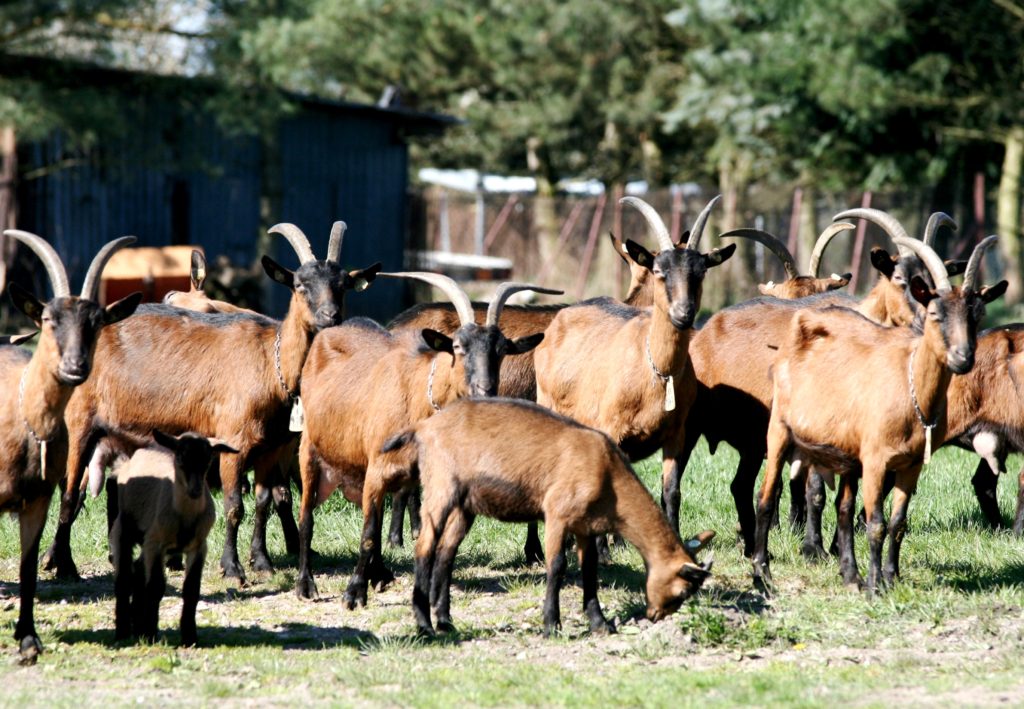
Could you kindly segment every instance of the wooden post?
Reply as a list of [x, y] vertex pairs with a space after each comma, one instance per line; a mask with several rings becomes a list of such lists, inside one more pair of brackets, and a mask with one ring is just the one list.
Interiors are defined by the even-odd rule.
[[796, 254], [798, 241], [800, 216], [802, 204], [803, 190], [798, 186], [794, 191], [790, 221], [787, 242], [787, 248], [791, 254]]
[[518, 197], [514, 192], [509, 196], [505, 204], [488, 231], [484, 241], [484, 254], [488, 253], [493, 245], [498, 235], [508, 219], [512, 210], [518, 202]]
[[577, 299], [582, 298], [586, 284], [587, 277], [589, 274], [594, 250], [599, 233], [605, 205], [607, 198], [607, 191], [603, 191], [599, 196], [592, 220], [591, 227], [575, 289], [575, 295]]
[[[851, 269], [852, 275], [848, 290], [851, 293], [855, 293], [858, 283], [865, 237], [866, 233], [866, 222], [859, 219], [857, 227], [853, 250], [851, 260]], [[861, 208], [869, 208], [872, 200], [872, 191], [865, 191], [862, 197]]]

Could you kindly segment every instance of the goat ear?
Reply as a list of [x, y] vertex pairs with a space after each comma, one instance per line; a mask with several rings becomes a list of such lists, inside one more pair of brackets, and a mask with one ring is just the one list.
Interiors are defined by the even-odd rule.
[[836, 290], [847, 286], [852, 278], [852, 273], [847, 273], [837, 278], [833, 276], [830, 279], [827, 286], [827, 291]]
[[276, 262], [268, 256], [264, 255], [260, 260], [266, 273], [275, 281], [284, 285], [291, 290], [294, 290], [294, 273]]
[[208, 440], [213, 451], [222, 453], [237, 454], [241, 452], [221, 439], [213, 438]]
[[700, 587], [710, 575], [710, 571], [706, 570], [699, 565], [686, 563], [678, 573], [679, 576], [695, 587]]
[[990, 303], [1004, 294], [1008, 286], [1008, 281], [1003, 280], [994, 285], [983, 287], [979, 293], [979, 294], [984, 303]]
[[608, 235], [612, 244], [612, 246], [616, 254], [629, 266], [630, 261], [627, 257], [627, 253], [625, 245], [610, 231]]
[[197, 291], [201, 290], [206, 279], [207, 273], [207, 266], [205, 258], [200, 250], [194, 249], [191, 253], [191, 261], [190, 280], [192, 288]]
[[544, 338], [544, 333], [537, 333], [535, 334], [509, 341], [507, 351], [509, 355], [523, 354], [532, 350], [540, 344]]
[[715, 530], [706, 530], [682, 543], [688, 553], [695, 558], [696, 554], [706, 547], [716, 535]]
[[956, 276], [962, 274], [966, 269], [968, 261], [964, 260], [948, 260], [944, 262], [948, 277]]
[[120, 321], [130, 316], [135, 312], [143, 297], [142, 292], [135, 292], [109, 305], [105, 308], [103, 316], [104, 324], [109, 325]]
[[649, 270], [653, 269], [654, 261], [654, 256], [647, 249], [635, 242], [628, 239], [625, 243], [626, 252], [633, 261], [639, 265]]
[[446, 352], [454, 356], [453, 342], [451, 338], [437, 331], [425, 327], [421, 332], [423, 338], [428, 347], [433, 350], [439, 352]]
[[913, 298], [926, 307], [932, 299], [936, 297], [936, 293], [921, 276], [914, 276], [911, 280], [910, 287], [910, 291]]
[[758, 290], [760, 294], [768, 296], [772, 295], [772, 290], [775, 284], [770, 282], [769, 284], [758, 284]]
[[730, 245], [714, 249], [703, 256], [705, 263], [708, 268], [720, 265], [730, 258], [736, 250], [736, 244], [728, 244]]
[[873, 247], [870, 252], [870, 259], [872, 266], [886, 277], [891, 279], [893, 273], [895, 269], [896, 263], [886, 250], [880, 247]]
[[685, 230], [680, 237], [676, 242], [677, 247], [684, 248], [689, 239], [690, 234], [690, 230]]
[[171, 450], [176, 450], [179, 442], [177, 438], [157, 429], [153, 429], [152, 434], [156, 443]]
[[382, 269], [382, 264], [378, 262], [365, 269], [351, 271], [348, 275], [351, 280], [350, 288], [358, 292], [366, 290], [375, 279], [377, 275]]
[[12, 301], [18, 310], [19, 310], [32, 320], [38, 325], [41, 323], [41, 318], [45, 307], [43, 303], [36, 299], [34, 295], [16, 283], [12, 281], [8, 287], [8, 292]]

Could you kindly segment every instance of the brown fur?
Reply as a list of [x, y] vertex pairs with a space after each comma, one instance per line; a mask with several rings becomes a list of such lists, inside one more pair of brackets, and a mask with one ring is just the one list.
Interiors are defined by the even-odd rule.
[[439, 627], [449, 627], [448, 598], [453, 557], [477, 514], [505, 521], [544, 520], [548, 571], [548, 592], [544, 614], [547, 633], [559, 627], [558, 591], [565, 564], [565, 543], [569, 534], [575, 535], [584, 571], [584, 608], [594, 631], [608, 628], [597, 599], [595, 536], [617, 532], [640, 549], [647, 569], [647, 617], [656, 621], [674, 612], [701, 585], [711, 565], [698, 568], [631, 469], [626, 458], [608, 436], [532, 404], [511, 399], [464, 399], [447, 406], [441, 413], [419, 422], [412, 435], [388, 443], [394, 455], [415, 455], [424, 492], [423, 529], [416, 546], [416, 584], [414, 600], [418, 624], [425, 633], [432, 630], [427, 599], [435, 606]]

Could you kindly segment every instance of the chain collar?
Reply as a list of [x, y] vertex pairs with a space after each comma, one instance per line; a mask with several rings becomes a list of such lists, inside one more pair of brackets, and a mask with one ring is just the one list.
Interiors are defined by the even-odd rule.
[[439, 355], [435, 355], [432, 361], [427, 384], [427, 395], [428, 401], [433, 409], [436, 411], [440, 411], [440, 406], [435, 401], [433, 397], [433, 383], [437, 365], [437, 362]]
[[647, 360], [650, 367], [654, 374], [661, 379], [662, 383], [667, 383], [670, 378], [670, 375], [662, 373], [657, 367], [653, 361], [652, 355], [650, 350], [649, 333], [645, 339], [645, 351]]
[[[18, 398], [18, 412], [22, 413], [24, 394], [28, 370], [28, 367], [26, 366], [21, 376], [19, 385]], [[23, 424], [37, 444], [41, 446], [46, 443], [52, 440], [53, 436], [49, 438], [45, 439], [39, 436], [34, 430], [30, 424], [26, 416], [22, 415]]]
[[281, 337], [281, 329], [279, 328], [276, 333], [274, 345], [274, 356], [275, 370], [279, 383], [287, 398], [293, 401], [298, 398], [296, 394], [291, 391], [288, 387], [282, 373], [280, 357]]
[[918, 420], [927, 433], [936, 427], [938, 417], [931, 423], [926, 423], [924, 414], [919, 404], [914, 383], [913, 370], [913, 363], [917, 348], [917, 344], [915, 344], [908, 360], [908, 380], [912, 403]]

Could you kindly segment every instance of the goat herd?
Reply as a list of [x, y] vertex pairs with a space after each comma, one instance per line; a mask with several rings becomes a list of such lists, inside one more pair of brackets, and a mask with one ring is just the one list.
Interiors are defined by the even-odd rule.
[[[270, 229], [289, 241], [301, 263], [294, 272], [263, 256], [266, 274], [293, 293], [283, 322], [203, 296], [204, 263], [194, 258], [192, 291], [169, 294], [163, 304], [141, 305], [138, 293], [102, 308], [96, 300], [104, 263], [132, 237], [111, 241], [92, 260], [80, 297], [72, 296], [61, 260], [47, 241], [21, 230], [6, 231], [41, 258], [55, 295], [45, 304], [13, 282], [8, 289], [14, 304], [38, 326], [36, 350], [0, 346], [0, 507], [20, 516], [20, 610], [15, 634], [23, 661], [32, 662], [41, 650], [33, 615], [40, 541], [53, 491], [63, 483], [59, 529], [43, 563], [62, 577], [77, 577], [69, 534], [87, 486], [95, 495], [106, 484], [118, 638], [155, 637], [166, 564], [184, 554], [182, 643], [196, 643], [195, 613], [209, 532], [215, 517], [206, 474], [218, 465], [226, 524], [222, 572], [245, 581], [237, 550], [245, 470], [254, 470], [253, 570], [270, 570], [265, 528], [272, 508], [282, 519], [288, 551], [299, 555], [298, 596], [318, 594], [309, 561], [315, 509], [337, 488], [364, 513], [357, 565], [344, 597], [349, 608], [366, 603], [369, 584], [381, 589], [394, 578], [381, 554], [384, 497], [395, 492], [391, 540], [400, 543], [406, 505], [418, 530], [413, 607], [420, 632], [451, 629], [450, 586], [455, 553], [477, 515], [528, 523], [526, 559], [546, 559], [545, 632], [556, 631], [568, 536], [574, 536], [581, 566], [584, 610], [593, 631], [610, 628], [597, 598], [597, 567], [608, 533], [618, 533], [638, 548], [647, 566], [647, 616], [656, 621], [674, 612], [709, 576], [712, 560], [696, 561], [714, 532], [679, 537], [680, 476], [699, 436], [736, 447], [741, 457], [732, 485], [744, 547], [761, 588], [772, 587], [767, 539], [778, 501], [782, 465], [790, 462], [793, 519], [806, 524], [804, 554], [823, 555], [820, 524], [824, 485], [839, 475], [837, 551], [844, 582], [874, 591], [896, 577], [908, 506], [924, 462], [943, 443], [974, 448], [984, 459], [973, 481], [987, 516], [999, 523], [992, 490], [1009, 450], [1024, 450], [1017, 388], [1021, 329], [1012, 326], [976, 335], [985, 307], [1007, 286], [980, 287], [978, 269], [995, 236], [978, 243], [967, 263], [942, 260], [930, 245], [939, 227], [956, 227], [945, 214], [932, 215], [919, 241], [886, 212], [848, 209], [820, 237], [805, 276], [777, 238], [748, 228], [722, 235], [756, 239], [782, 258], [788, 279], [761, 286], [762, 297], [721, 310], [695, 330], [705, 272], [732, 257], [736, 244], [701, 253], [700, 239], [716, 197], [702, 210], [685, 242], [675, 243], [654, 208], [630, 196], [657, 241], [658, 251], [611, 238], [633, 275], [626, 301], [599, 298], [572, 305], [505, 306], [515, 291], [558, 292], [522, 283], [502, 283], [490, 304], [473, 303], [453, 280], [431, 273], [380, 273], [380, 265], [346, 272], [339, 265], [345, 225], [334, 224], [325, 260], [318, 260], [300, 229], [285, 223]], [[897, 255], [876, 247], [870, 255], [879, 280], [862, 300], [839, 292], [850, 276], [817, 277], [824, 246], [856, 217], [874, 222], [891, 236]], [[342, 320], [345, 292], [367, 290], [378, 276], [420, 279], [440, 289], [452, 302], [418, 305], [385, 327], [364, 318]], [[866, 585], [858, 573], [853, 544], [855, 500], [862, 479], [870, 553]], [[659, 449], [664, 453], [661, 510], [629, 466]], [[290, 480], [296, 446], [302, 497], [297, 527], [291, 509]], [[754, 483], [765, 456], [768, 469], [754, 508]], [[893, 509], [886, 528], [881, 503], [894, 487]]]

